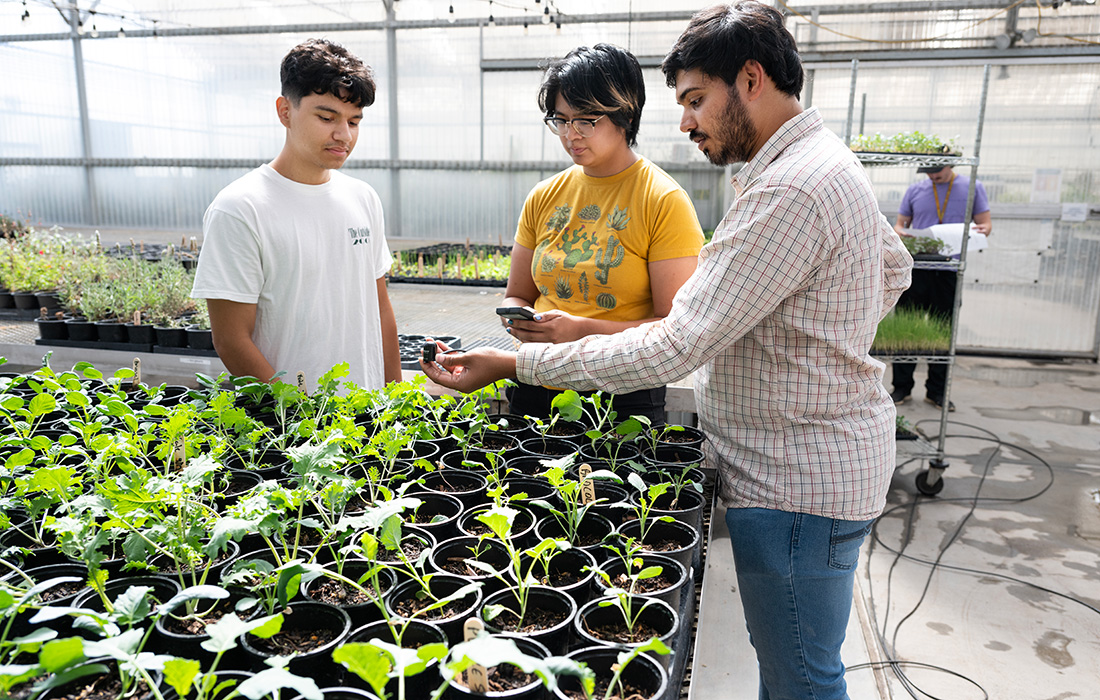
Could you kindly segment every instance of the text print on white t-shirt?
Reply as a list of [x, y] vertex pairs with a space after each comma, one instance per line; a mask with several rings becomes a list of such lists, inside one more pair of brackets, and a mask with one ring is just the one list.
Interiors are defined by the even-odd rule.
[[369, 243], [370, 239], [370, 229], [368, 225], [367, 227], [353, 228], [348, 228], [348, 232], [351, 237], [353, 245], [356, 245]]

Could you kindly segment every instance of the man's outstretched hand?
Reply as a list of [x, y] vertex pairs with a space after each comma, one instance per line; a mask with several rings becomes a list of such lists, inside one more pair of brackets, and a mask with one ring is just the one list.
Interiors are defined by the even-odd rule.
[[453, 351], [441, 341], [435, 341], [437, 349], [435, 362], [426, 363], [421, 357], [420, 363], [422, 370], [432, 381], [442, 386], [466, 393], [474, 391], [502, 379], [514, 379], [516, 375], [516, 353], [490, 348], [479, 348], [469, 351]]

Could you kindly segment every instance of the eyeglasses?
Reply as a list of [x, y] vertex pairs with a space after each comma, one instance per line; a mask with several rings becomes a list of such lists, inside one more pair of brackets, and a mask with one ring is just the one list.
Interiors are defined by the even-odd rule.
[[571, 120], [567, 120], [559, 117], [546, 117], [542, 120], [554, 134], [561, 135], [566, 134], [570, 125], [581, 137], [588, 138], [594, 133], [596, 123], [608, 115], [602, 115], [594, 119], [582, 118], [575, 118]]

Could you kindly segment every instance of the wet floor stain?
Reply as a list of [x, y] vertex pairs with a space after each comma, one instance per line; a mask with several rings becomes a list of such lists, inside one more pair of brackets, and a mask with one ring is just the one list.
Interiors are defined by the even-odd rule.
[[1072, 667], [1076, 663], [1068, 650], [1071, 639], [1060, 633], [1049, 631], [1042, 636], [1034, 645], [1036, 656], [1042, 661], [1052, 667], [1062, 669]]
[[929, 622], [926, 626], [941, 635], [947, 636], [953, 633], [953, 628], [949, 625], [943, 623]]
[[1067, 425], [1100, 426], [1100, 413], [1071, 407], [1057, 406], [1038, 407], [1034, 406], [1024, 408], [1014, 409], [980, 407], [976, 409], [983, 417], [1002, 420], [1031, 421], [1043, 421]]
[[992, 641], [984, 645], [985, 648], [994, 651], [1010, 651], [1012, 647], [1002, 642]]

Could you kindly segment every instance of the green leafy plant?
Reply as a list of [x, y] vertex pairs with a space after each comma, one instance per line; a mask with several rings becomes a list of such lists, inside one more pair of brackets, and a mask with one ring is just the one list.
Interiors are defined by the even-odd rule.
[[902, 236], [902, 241], [907, 250], [911, 255], [930, 254], [938, 255], [942, 253], [946, 244], [942, 239], [930, 236]]
[[918, 131], [904, 132], [890, 136], [885, 136], [879, 133], [869, 136], [861, 134], [853, 138], [851, 144], [851, 150], [859, 152], [880, 152], [914, 154], [929, 154], [959, 156], [962, 152], [953, 138], [945, 142], [938, 136], [924, 134]]
[[894, 354], [909, 352], [926, 352], [947, 351], [950, 347], [951, 324], [947, 317], [920, 309], [895, 309], [880, 322], [871, 349], [876, 352]]

